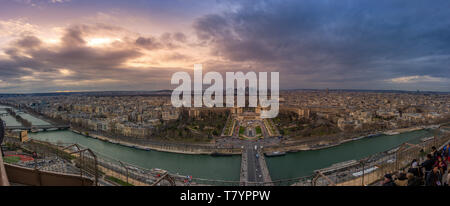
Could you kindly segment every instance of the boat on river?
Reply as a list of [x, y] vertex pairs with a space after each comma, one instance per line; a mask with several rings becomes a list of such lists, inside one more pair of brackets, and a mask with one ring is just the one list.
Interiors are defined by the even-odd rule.
[[232, 156], [232, 154], [226, 153], [213, 152], [209, 155], [214, 156]]
[[363, 171], [359, 171], [352, 174], [354, 177], [358, 177], [364, 175], [362, 174], [367, 174], [372, 172], [378, 169], [378, 167], [377, 166], [373, 166], [373, 167], [368, 168]]
[[389, 136], [400, 134], [399, 132], [393, 131], [388, 131], [383, 133], [386, 135], [390, 135]]
[[422, 143], [423, 142], [429, 141], [435, 138], [433, 137], [435, 136], [428, 136], [430, 137], [421, 138]]
[[355, 160], [350, 160], [346, 161], [333, 164], [329, 167], [313, 171], [316, 172], [320, 172], [324, 174], [329, 174], [340, 171], [347, 169], [347, 168], [355, 166], [360, 164], [359, 161]]
[[285, 152], [275, 151], [273, 152], [268, 152], [264, 154], [268, 157], [282, 156], [287, 154]]

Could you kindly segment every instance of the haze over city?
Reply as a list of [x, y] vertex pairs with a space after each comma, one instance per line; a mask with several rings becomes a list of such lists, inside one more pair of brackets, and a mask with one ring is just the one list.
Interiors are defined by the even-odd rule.
[[193, 64], [202, 63], [205, 71], [244, 71], [280, 71], [280, 89], [357, 89], [450, 91], [450, 73], [448, 67], [450, 56], [450, 24], [449, 1], [368, 1], [247, 1], [102, 1], [68, 0], [15, 0], [1, 2], [0, 13], [0, 93], [18, 93], [121, 90], [148, 90], [171, 89], [170, 80], [172, 73], [179, 71], [193, 71]]

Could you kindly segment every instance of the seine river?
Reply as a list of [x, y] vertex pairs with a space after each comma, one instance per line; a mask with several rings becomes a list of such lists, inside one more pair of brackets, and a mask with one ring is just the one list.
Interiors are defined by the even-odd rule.
[[375, 137], [370, 137], [345, 143], [337, 146], [324, 149], [307, 151], [301, 151], [294, 153], [289, 153], [285, 156], [271, 157], [267, 157], [266, 160], [270, 173], [270, 175], [273, 180], [294, 178], [313, 174], [314, 170], [325, 168], [337, 163], [350, 160], [358, 160], [376, 153], [389, 150], [398, 146], [405, 142], [414, 143], [419, 143], [421, 138], [431, 136], [434, 134], [426, 130], [420, 130], [391, 136], [383, 135]]
[[[153, 151], [142, 150], [119, 145], [87, 137], [65, 130], [67, 131], [50, 131], [46, 132], [30, 133], [29, 136], [34, 139], [56, 143], [76, 143], [89, 148], [101, 155], [132, 164], [144, 168], [158, 168], [167, 170], [173, 173], [178, 173], [184, 175], [191, 175], [198, 178], [239, 181], [240, 168], [240, 155], [220, 157], [215, 157], [207, 155], [190, 155]], [[285, 179], [304, 176], [312, 174], [314, 170], [324, 168], [336, 163], [353, 159], [357, 160], [368, 156], [375, 153], [385, 151], [400, 145], [405, 142], [418, 143], [421, 138], [432, 136], [431, 132], [423, 130], [388, 136], [384, 135], [362, 139], [346, 143], [333, 147], [325, 149], [309, 151], [302, 151], [277, 157], [267, 157], [266, 159], [272, 180]], [[43, 125], [48, 123], [44, 121], [27, 114], [19, 114], [24, 118], [36, 125]], [[7, 115], [2, 115], [1, 118], [5, 121], [8, 126], [20, 125], [15, 119]], [[0, 109], [0, 113], [6, 113]], [[1, 109], [6, 106], [0, 106]]]

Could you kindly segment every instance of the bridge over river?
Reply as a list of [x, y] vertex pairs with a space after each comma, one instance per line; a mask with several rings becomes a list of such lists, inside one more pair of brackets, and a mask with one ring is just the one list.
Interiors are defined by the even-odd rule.
[[29, 131], [38, 130], [45, 130], [43, 131], [50, 130], [60, 130], [69, 129], [70, 127], [70, 125], [32, 125], [31, 127], [21, 126], [6, 126], [5, 129], [8, 130], [25, 130]]
[[256, 144], [247, 144], [243, 147], [241, 158], [242, 156], [241, 164], [240, 181], [243, 186], [245, 185], [249, 186], [256, 185], [269, 185], [266, 183], [272, 182], [262, 149], [261, 147]]
[[[10, 125], [6, 124], [5, 130], [17, 130], [38, 131], [59, 130], [69, 129], [71, 125], [59, 124], [54, 124], [44, 121], [25, 112], [20, 110], [16, 110], [16, 113], [23, 118], [28, 120], [33, 125], [29, 126], [25, 126], [21, 124], [18, 121], [16, 124], [12, 124]], [[15, 119], [7, 113], [5, 109], [13, 109], [13, 107], [6, 106], [2, 105], [0, 105], [0, 118], [12, 118], [12, 122]], [[7, 119], [6, 122], [8, 121]]]

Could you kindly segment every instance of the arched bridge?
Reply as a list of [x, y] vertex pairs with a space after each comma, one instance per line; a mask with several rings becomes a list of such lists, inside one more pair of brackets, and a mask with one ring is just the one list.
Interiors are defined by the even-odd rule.
[[27, 131], [36, 130], [40, 130], [40, 129], [44, 130], [55, 129], [59, 130], [68, 129], [70, 128], [70, 125], [32, 125], [31, 127], [19, 126], [6, 126], [5, 129], [8, 130], [29, 130]]

